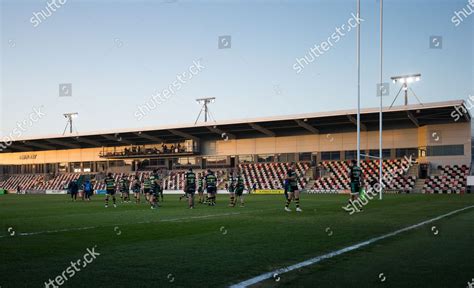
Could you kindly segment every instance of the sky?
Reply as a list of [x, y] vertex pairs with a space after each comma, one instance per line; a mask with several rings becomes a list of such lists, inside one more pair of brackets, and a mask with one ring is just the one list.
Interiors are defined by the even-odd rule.
[[[357, 108], [356, 29], [347, 30], [356, 12], [356, 0], [226, 1], [195, 1], [173, 0], [141, 1], [106, 1], [54, 0], [42, 1], [1, 0], [1, 58], [0, 137], [26, 138], [63, 133], [66, 123], [63, 112], [79, 112], [73, 124], [79, 133], [117, 129], [139, 129], [145, 127], [194, 123], [201, 107], [195, 102], [196, 98], [217, 97], [210, 109], [215, 121], [349, 109]], [[471, 4], [466, 0], [384, 0], [384, 51], [383, 82], [389, 82], [391, 76], [421, 72], [421, 81], [410, 85], [423, 103], [469, 98], [474, 92], [474, 14], [453, 22], [456, 13]], [[361, 107], [377, 107], [376, 85], [379, 81], [379, 0], [361, 0]], [[332, 45], [299, 70], [294, 68], [299, 58], [310, 57], [309, 50], [330, 38]], [[392, 102], [400, 86], [390, 82], [390, 94], [382, 99], [387, 106]], [[345, 29], [336, 42], [334, 35], [344, 24]], [[160, 100], [158, 104], [151, 100], [153, 96]], [[412, 96], [409, 103], [418, 103]], [[28, 123], [19, 129], [18, 123]], [[401, 96], [396, 103], [403, 104]], [[150, 110], [143, 108], [148, 102]]]

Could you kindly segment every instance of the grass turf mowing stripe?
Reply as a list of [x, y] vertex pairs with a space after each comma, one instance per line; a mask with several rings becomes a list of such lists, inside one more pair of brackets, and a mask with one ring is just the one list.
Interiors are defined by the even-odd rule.
[[[260, 210], [244, 212], [236, 212], [217, 214], [213, 214], [197, 216], [186, 217], [163, 219], [156, 221], [142, 221], [134, 223], [130, 223], [126, 225], [142, 224], [146, 224], [162, 222], [176, 222], [190, 220], [198, 220], [212, 218], [217, 217], [238, 215], [245, 214], [249, 214], [254, 212], [258, 212], [267, 211], [264, 209]], [[119, 225], [124, 225], [122, 224], [112, 224], [114, 225], [98, 226], [81, 227], [73, 228], [69, 228], [54, 230], [45, 231], [29, 232], [22, 232], [14, 234], [17, 236], [31, 236], [35, 235], [55, 233], [77, 231], [95, 229], [99, 228], [116, 226]], [[11, 237], [11, 235], [0, 235], [0, 238]], [[272, 210], [271, 208], [267, 210]]]
[[397, 230], [393, 232], [358, 243], [320, 256], [315, 257], [310, 259], [287, 267], [278, 269], [271, 272], [268, 272], [252, 278], [230, 286], [230, 288], [241, 288], [250, 286], [284, 273], [290, 272], [301, 268], [315, 264], [325, 259], [333, 258], [334, 257], [360, 248], [371, 244], [384, 239], [395, 236], [399, 234], [439, 220], [461, 212], [470, 209], [474, 208], [474, 204], [473, 206], [469, 206], [459, 209], [450, 212], [425, 221]]

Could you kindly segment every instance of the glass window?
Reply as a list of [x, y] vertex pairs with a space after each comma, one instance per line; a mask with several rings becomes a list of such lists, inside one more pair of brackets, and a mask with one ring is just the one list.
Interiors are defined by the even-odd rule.
[[352, 160], [357, 159], [357, 151], [355, 150], [351, 150], [353, 151], [345, 151], [345, 159], [348, 160]]
[[396, 149], [396, 158], [402, 158], [406, 156], [409, 157], [411, 156], [418, 157], [418, 148], [398, 148], [400, 149]]
[[341, 153], [338, 151], [334, 151], [332, 152], [322, 152], [321, 155], [321, 160], [324, 161], [339, 161], [341, 157]]
[[[312, 153], [310, 152], [306, 152], [304, 153], [300, 153], [299, 156], [299, 161], [308, 161], [308, 162], [312, 160]], [[289, 160], [288, 162], [290, 162]]]
[[239, 157], [239, 162], [242, 163], [253, 163], [254, 161], [253, 155], [242, 155], [240, 156]]
[[441, 146], [428, 146], [426, 149], [426, 155], [429, 156], [463, 156], [464, 154], [464, 145], [445, 145]]
[[259, 163], [266, 162], [274, 162], [275, 160], [275, 159], [274, 155], [258, 155], [257, 158], [258, 156], [258, 161]]

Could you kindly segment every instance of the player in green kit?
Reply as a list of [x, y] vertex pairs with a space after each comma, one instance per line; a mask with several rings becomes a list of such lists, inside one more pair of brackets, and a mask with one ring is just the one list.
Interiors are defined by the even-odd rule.
[[151, 209], [155, 209], [158, 206], [159, 196], [160, 187], [159, 182], [159, 177], [157, 171], [158, 170], [154, 170], [152, 174], [149, 179], [150, 179], [151, 183], [150, 200]]
[[125, 175], [123, 175], [120, 180], [119, 183], [120, 190], [121, 194], [121, 199], [122, 203], [127, 202], [129, 203], [130, 201], [130, 196], [129, 198], [130, 191], [129, 193], [130, 185], [130, 181], [129, 181], [127, 176]]
[[116, 185], [115, 180], [112, 176], [112, 173], [108, 173], [108, 174], [104, 181], [106, 186], [106, 192], [105, 207], [108, 208], [109, 197], [112, 196], [114, 209], [115, 207], [116, 209], [116, 200], [115, 196], [116, 190]]
[[189, 208], [192, 209], [194, 208], [194, 196], [196, 189], [196, 175], [190, 167], [188, 171], [185, 175], [185, 190], [188, 200]]
[[136, 176], [135, 176], [134, 180], [132, 183], [132, 191], [133, 191], [136, 204], [140, 204], [140, 199], [141, 187], [141, 183], [138, 175]]
[[235, 195], [236, 183], [236, 179], [232, 170], [231, 170], [229, 174], [228, 181], [228, 190], [230, 198], [230, 202], [228, 206], [230, 207], [234, 207], [235, 205]]
[[204, 203], [204, 197], [203, 178], [202, 174], [198, 174], [198, 191], [199, 199], [199, 203], [202, 204]]
[[211, 206], [215, 206], [216, 204], [217, 184], [217, 178], [214, 174], [214, 172], [209, 169], [205, 178], [205, 186], [207, 191], [208, 197], [208, 205]]
[[149, 175], [146, 175], [144, 180], [143, 183], [143, 189], [145, 196], [146, 201], [149, 202], [150, 200], [151, 185], [151, 180]]
[[244, 185], [244, 179], [242, 175], [241, 174], [240, 170], [237, 170], [236, 185], [235, 192], [236, 198], [234, 202], [234, 206], [235, 206], [237, 201], [240, 200], [240, 207], [244, 207], [244, 199], [243, 194], [245, 186]]
[[357, 165], [357, 161], [352, 159], [351, 164], [352, 164], [349, 171], [349, 175], [351, 192], [351, 201], [356, 201], [359, 196], [363, 183], [363, 173], [361, 168]]
[[288, 180], [288, 196], [285, 207], [285, 211], [290, 212], [292, 211], [289, 207], [290, 204], [293, 199], [295, 200], [296, 210], [298, 212], [302, 212], [302, 210], [300, 207], [300, 198], [299, 200], [300, 193], [298, 187], [298, 179], [296, 171], [296, 166], [293, 162], [288, 170], [286, 180]]

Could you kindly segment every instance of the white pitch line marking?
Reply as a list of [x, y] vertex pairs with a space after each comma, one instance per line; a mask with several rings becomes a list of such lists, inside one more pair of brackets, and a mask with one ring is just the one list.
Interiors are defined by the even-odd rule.
[[278, 269], [270, 272], [265, 273], [260, 275], [230, 286], [230, 288], [242, 288], [250, 286], [271, 278], [276, 274], [278, 275], [299, 269], [303, 267], [309, 266], [317, 263], [323, 260], [335, 257], [344, 253], [352, 251], [371, 244], [378, 241], [391, 237], [395, 236], [399, 234], [419, 227], [433, 222], [469, 209], [474, 208], [474, 205], [459, 209], [455, 210], [446, 214], [424, 221], [414, 225], [397, 230], [393, 232], [358, 243], [354, 245], [350, 246], [319, 256], [310, 259], [287, 267]]
[[[197, 216], [185, 217], [177, 218], [163, 219], [156, 221], [144, 221], [133, 223], [116, 224], [104, 226], [94, 226], [73, 228], [69, 228], [54, 230], [45, 231], [29, 232], [18, 232], [14, 237], [21, 236], [30, 236], [44, 234], [64, 232], [87, 230], [99, 228], [110, 227], [122, 225], [146, 224], [162, 222], [174, 222], [186, 220], [200, 219], [204, 219], [216, 217], [228, 216], [246, 214], [253, 212], [260, 212], [261, 210], [256, 211], [251, 211], [244, 213], [240, 212], [236, 212], [219, 214], [213, 214]], [[9, 235], [0, 235], [0, 238], [13, 237]]]

